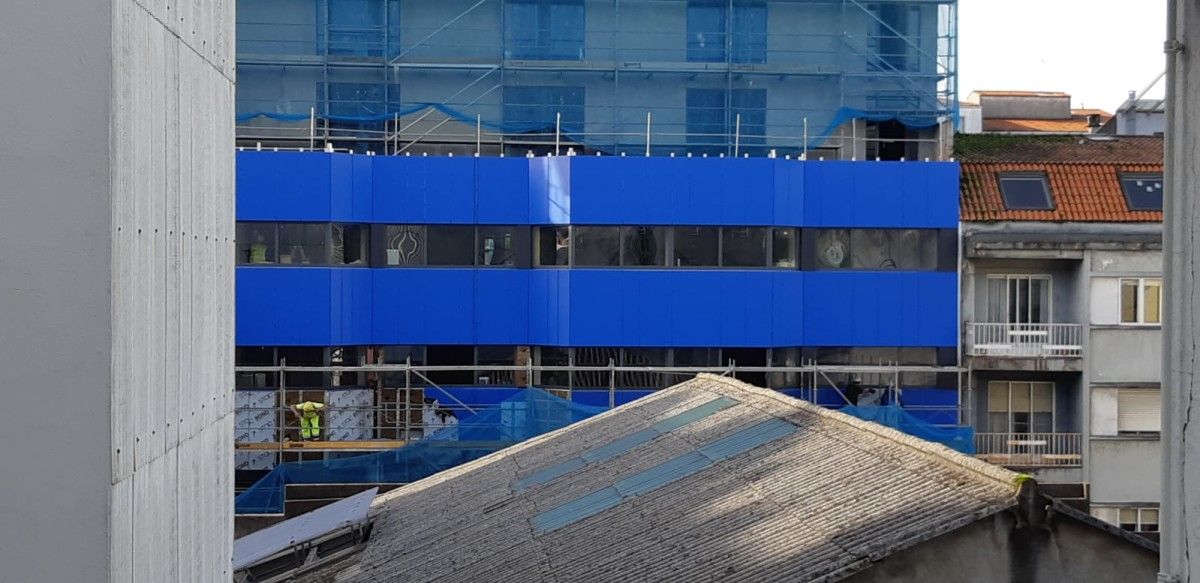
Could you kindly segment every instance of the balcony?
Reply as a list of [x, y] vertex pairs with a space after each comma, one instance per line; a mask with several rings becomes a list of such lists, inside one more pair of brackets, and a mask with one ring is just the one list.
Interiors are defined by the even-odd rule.
[[967, 345], [969, 355], [979, 357], [1022, 358], [1061, 358], [1074, 359], [1083, 357], [1083, 326], [1078, 324], [986, 323], [972, 323], [968, 331]]
[[1024, 468], [1077, 467], [1081, 465], [1081, 433], [977, 433], [975, 437], [976, 457], [984, 461], [1002, 466]]

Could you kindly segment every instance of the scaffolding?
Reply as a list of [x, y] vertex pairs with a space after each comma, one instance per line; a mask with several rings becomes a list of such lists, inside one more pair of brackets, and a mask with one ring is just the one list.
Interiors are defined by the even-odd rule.
[[335, 147], [382, 153], [474, 154], [575, 152], [640, 155], [759, 155], [773, 150], [781, 156], [810, 153], [856, 159], [939, 157], [934, 151], [945, 130], [958, 122], [956, 0], [895, 1], [823, 0], [541, 0], [371, 0], [350, 4], [321, 0], [305, 3], [264, 0], [238, 5], [238, 133], [241, 145]]
[[[261, 375], [275, 382], [271, 387], [239, 388], [237, 392], [235, 439], [238, 469], [263, 471], [283, 462], [314, 460], [399, 448], [504, 401], [522, 389], [537, 387], [569, 401], [596, 403], [610, 409], [625, 400], [686, 381], [700, 373], [718, 374], [769, 386], [808, 401], [835, 408], [860, 403], [902, 404], [905, 410], [945, 427], [962, 423], [960, 384], [943, 390], [954, 393], [954, 406], [905, 404], [902, 377], [906, 374], [950, 374], [960, 381], [963, 368], [942, 366], [864, 365], [740, 366], [734, 360], [720, 367], [658, 366], [623, 366], [610, 359], [605, 366], [567, 365], [501, 365], [443, 366], [403, 364], [334, 366], [238, 366], [238, 375]], [[301, 440], [299, 421], [290, 411], [290, 405], [309, 400], [324, 403], [320, 440]], [[454, 385], [430, 380], [440, 374], [484, 375], [490, 384]], [[326, 387], [314, 387], [312, 382], [289, 383], [289, 377], [311, 380], [316, 375], [329, 375], [335, 381]], [[850, 379], [861, 381], [862, 394], [848, 396], [846, 388]]]

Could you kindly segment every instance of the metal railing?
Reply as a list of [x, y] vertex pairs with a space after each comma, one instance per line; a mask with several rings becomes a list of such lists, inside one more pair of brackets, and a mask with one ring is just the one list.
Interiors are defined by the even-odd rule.
[[1083, 330], [1081, 324], [983, 323], [972, 323], [968, 330], [968, 353], [972, 356], [1043, 358], [1078, 358], [1083, 356]]
[[975, 437], [976, 457], [985, 461], [1002, 466], [1027, 468], [1046, 467], [1069, 467], [1081, 465], [1081, 433], [977, 433]]

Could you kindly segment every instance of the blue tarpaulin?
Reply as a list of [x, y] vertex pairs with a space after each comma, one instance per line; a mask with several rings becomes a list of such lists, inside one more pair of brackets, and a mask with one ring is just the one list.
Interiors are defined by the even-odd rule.
[[846, 406], [840, 411], [852, 416], [893, 428], [915, 437], [942, 444], [962, 453], [971, 455], [975, 454], [974, 437], [974, 430], [968, 427], [938, 427], [919, 419], [898, 406]]

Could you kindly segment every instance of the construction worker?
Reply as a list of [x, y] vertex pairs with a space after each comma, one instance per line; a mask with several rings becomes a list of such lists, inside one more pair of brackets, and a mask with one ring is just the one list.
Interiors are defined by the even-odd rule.
[[254, 243], [250, 247], [247, 261], [251, 264], [262, 264], [268, 262], [267, 254], [268, 250], [265, 238], [261, 233], [257, 233]]
[[294, 415], [299, 419], [301, 427], [301, 436], [303, 440], [313, 440], [320, 439], [320, 422], [319, 414], [325, 406], [322, 402], [305, 401], [304, 402], [291, 405], [290, 407]]

